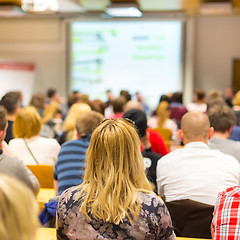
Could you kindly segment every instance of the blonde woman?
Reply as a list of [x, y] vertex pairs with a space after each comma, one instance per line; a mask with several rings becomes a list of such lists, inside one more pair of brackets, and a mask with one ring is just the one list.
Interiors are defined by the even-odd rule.
[[83, 103], [75, 103], [70, 108], [65, 120], [64, 121], [64, 131], [58, 142], [62, 145], [64, 142], [77, 139], [76, 124], [77, 119], [80, 114], [82, 113], [91, 111], [91, 107], [87, 104]]
[[176, 239], [172, 227], [171, 219], [168, 211], [162, 200], [154, 194], [145, 175], [143, 161], [140, 150], [140, 140], [138, 135], [132, 124], [123, 119], [109, 119], [103, 121], [95, 130], [92, 135], [86, 158], [87, 160], [86, 169], [83, 183], [79, 186], [68, 189], [60, 196], [57, 212], [57, 240], [70, 239], [86, 239], [90, 240], [97, 239], [139, 239]]
[[10, 141], [9, 144], [11, 150], [18, 158], [22, 159], [24, 164], [27, 165], [45, 164], [46, 165], [55, 165], [60, 148], [60, 146], [55, 139], [40, 137], [41, 123], [41, 119], [37, 111], [34, 107], [25, 107], [20, 109], [16, 116], [15, 121], [13, 125], [13, 131], [15, 138]]
[[0, 175], [0, 239], [7, 240], [32, 240], [36, 239], [36, 231], [39, 226], [38, 217], [38, 206], [34, 196], [32, 192], [24, 183], [20, 181], [16, 178], [1, 174]]
[[62, 113], [60, 109], [59, 108], [59, 103], [55, 101], [53, 101], [45, 108], [44, 112], [42, 122], [43, 123], [41, 131], [41, 136], [50, 138], [54, 138], [57, 139], [57, 137], [61, 134], [63, 130], [63, 126]]
[[175, 142], [178, 138], [178, 128], [177, 124], [173, 120], [169, 118], [170, 114], [170, 106], [168, 102], [167, 101], [163, 101], [159, 103], [157, 110], [157, 114], [156, 118], [149, 119], [148, 123], [149, 127], [154, 128], [163, 128], [170, 129], [172, 132], [172, 140], [175, 140]]

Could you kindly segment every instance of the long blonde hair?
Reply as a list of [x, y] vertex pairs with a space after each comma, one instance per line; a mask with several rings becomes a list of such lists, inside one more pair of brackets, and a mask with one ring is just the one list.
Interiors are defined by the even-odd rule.
[[76, 133], [76, 125], [77, 119], [81, 113], [86, 112], [87, 112], [91, 111], [91, 107], [87, 104], [83, 103], [76, 103], [72, 105], [71, 108], [70, 108], [65, 120], [64, 121], [64, 127], [65, 131], [68, 131], [67, 137], [67, 141], [75, 139]]
[[169, 111], [169, 103], [167, 101], [163, 101], [159, 103], [157, 110], [157, 117], [158, 127], [163, 128], [164, 124], [166, 123], [167, 119], [169, 119], [170, 112]]
[[43, 117], [42, 121], [44, 125], [45, 124], [51, 119], [54, 118], [54, 117], [58, 110], [58, 103], [55, 101], [51, 101], [51, 102], [44, 110]]
[[40, 225], [38, 219], [38, 206], [34, 196], [32, 192], [24, 183], [20, 182], [17, 178], [8, 176], [0, 173], [0, 238], [6, 240], [16, 240], [14, 239], [23, 240], [31, 240], [35, 239], [36, 230]]
[[83, 184], [80, 186], [81, 190], [80, 195], [83, 201], [80, 210], [87, 215], [90, 214], [96, 218], [111, 223], [118, 224], [123, 221], [126, 216], [130, 221], [130, 222], [138, 217], [141, 207], [141, 200], [139, 195], [139, 191], [146, 192], [151, 192], [152, 190], [150, 185], [145, 175], [143, 160], [140, 149], [140, 140], [138, 135], [133, 126], [129, 124], [126, 120], [122, 119], [113, 120], [112, 118], [104, 121], [101, 125], [96, 128], [92, 135], [90, 144], [87, 153], [87, 164]]

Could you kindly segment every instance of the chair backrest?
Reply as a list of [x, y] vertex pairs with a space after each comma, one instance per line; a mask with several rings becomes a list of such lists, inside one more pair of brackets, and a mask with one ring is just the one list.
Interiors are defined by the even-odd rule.
[[178, 200], [170, 202], [166, 202], [166, 205], [170, 213], [175, 233], [178, 237], [182, 237], [199, 238], [211, 239], [211, 227], [212, 215], [214, 210], [214, 206], [201, 203], [193, 200], [186, 199], [184, 200]]
[[41, 188], [53, 188], [54, 186], [53, 181], [54, 167], [50, 165], [27, 165], [27, 166], [34, 175], [35, 175], [39, 182]]
[[152, 129], [154, 130], [158, 132], [159, 132], [166, 142], [171, 140], [172, 132], [171, 130], [166, 128], [162, 128], [158, 127], [159, 128]]

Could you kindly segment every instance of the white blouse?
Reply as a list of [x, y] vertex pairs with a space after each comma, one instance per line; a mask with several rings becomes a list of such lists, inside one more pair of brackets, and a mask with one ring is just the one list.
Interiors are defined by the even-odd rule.
[[54, 139], [46, 138], [38, 136], [36, 136], [23, 140], [25, 139], [19, 138], [13, 139], [9, 142], [9, 146], [11, 150], [16, 156], [22, 160], [25, 165], [35, 165], [37, 164], [35, 160], [33, 159], [35, 158], [39, 164], [44, 165], [55, 165], [60, 149], [60, 146], [58, 142]]

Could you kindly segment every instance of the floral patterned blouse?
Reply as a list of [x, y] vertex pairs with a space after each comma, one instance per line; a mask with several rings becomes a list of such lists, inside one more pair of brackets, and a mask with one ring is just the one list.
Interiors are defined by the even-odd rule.
[[163, 201], [153, 193], [148, 194], [140, 192], [140, 195], [142, 200], [142, 204], [138, 220], [131, 223], [126, 219], [118, 225], [100, 220], [97, 220], [91, 216], [88, 218], [81, 212], [79, 210], [81, 203], [79, 199], [79, 187], [74, 187], [70, 188], [63, 193], [60, 198], [57, 210], [57, 240], [78, 240], [82, 239], [87, 240], [99, 239], [103, 240], [112, 239], [146, 240], [159, 239], [165, 239], [169, 240], [176, 239], [173, 229], [170, 215]]

